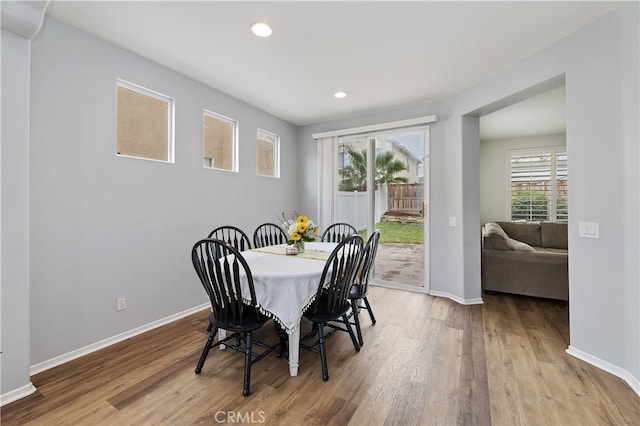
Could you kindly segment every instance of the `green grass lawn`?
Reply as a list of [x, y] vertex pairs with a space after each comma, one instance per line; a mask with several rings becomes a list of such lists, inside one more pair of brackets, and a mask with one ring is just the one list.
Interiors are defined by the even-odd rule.
[[[404, 224], [388, 222], [380, 222], [376, 224], [376, 228], [380, 231], [381, 234], [379, 243], [399, 243], [422, 244], [424, 241], [424, 225]], [[366, 242], [365, 230], [358, 232], [362, 235]]]

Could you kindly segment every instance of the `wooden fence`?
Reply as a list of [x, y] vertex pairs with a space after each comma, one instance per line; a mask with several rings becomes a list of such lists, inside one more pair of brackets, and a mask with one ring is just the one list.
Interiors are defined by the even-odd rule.
[[388, 210], [392, 212], [401, 212], [405, 213], [418, 214], [422, 215], [424, 210], [424, 184], [420, 183], [414, 183], [412, 184], [388, 184]]

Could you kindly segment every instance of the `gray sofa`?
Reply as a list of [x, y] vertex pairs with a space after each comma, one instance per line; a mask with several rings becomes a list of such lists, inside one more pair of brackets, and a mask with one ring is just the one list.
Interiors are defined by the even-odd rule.
[[482, 270], [482, 290], [524, 295], [568, 301], [568, 236], [566, 223], [538, 222], [488, 222], [483, 227]]

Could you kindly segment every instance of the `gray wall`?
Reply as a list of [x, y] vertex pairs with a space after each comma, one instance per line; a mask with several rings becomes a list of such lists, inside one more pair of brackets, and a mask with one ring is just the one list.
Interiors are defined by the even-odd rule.
[[[191, 246], [216, 226], [233, 223], [251, 234], [259, 223], [277, 220], [278, 213], [296, 208], [297, 128], [255, 108], [50, 18], [33, 42], [32, 54], [30, 192], [31, 208], [31, 366], [207, 302], [206, 296], [195, 276], [190, 259]], [[175, 101], [176, 132], [175, 165], [115, 156], [115, 78], [121, 78], [173, 97]], [[202, 168], [202, 108], [239, 120], [240, 173], [233, 173]], [[256, 131], [258, 127], [281, 135], [281, 179], [256, 176]], [[127, 297], [127, 309], [116, 313], [115, 302], [118, 296]]]
[[[640, 255], [638, 149], [638, 4], [625, 4], [620, 10], [471, 89], [441, 102], [427, 102], [396, 109], [297, 129], [265, 113], [90, 36], [51, 21], [33, 43], [31, 103], [31, 158], [18, 157], [16, 168], [7, 173], [5, 153], [14, 148], [24, 156], [24, 148], [5, 141], [5, 111], [3, 107], [2, 174], [2, 333], [3, 356], [2, 393], [29, 383], [24, 360], [31, 354], [32, 365], [205, 302], [191, 271], [187, 254], [193, 242], [219, 223], [235, 223], [250, 228], [282, 211], [294, 208], [315, 213], [317, 164], [311, 133], [435, 114], [440, 118], [431, 128], [431, 289], [467, 302], [480, 298], [479, 143], [474, 123], [487, 105], [494, 109], [506, 99], [563, 74], [567, 89], [567, 142], [570, 155], [570, 316], [571, 347], [609, 365], [638, 388], [640, 373]], [[114, 156], [114, 84], [117, 76], [176, 97], [176, 164], [170, 165]], [[238, 119], [241, 127], [241, 171], [238, 175], [201, 169], [201, 109], [205, 107]], [[282, 180], [255, 177], [254, 130], [257, 126], [282, 135]], [[26, 301], [24, 270], [15, 284], [5, 282], [6, 243], [31, 248], [30, 257], [21, 256], [19, 262], [30, 262], [31, 302]], [[20, 214], [30, 215], [30, 229], [26, 232], [23, 221], [16, 236], [8, 240], [6, 204], [9, 199], [18, 199]], [[577, 221], [600, 222], [601, 239], [588, 240], [577, 238]], [[23, 181], [26, 170], [30, 181], [29, 202], [4, 187], [15, 178]], [[6, 42], [3, 36], [3, 105], [7, 84], [24, 85], [24, 79], [17, 76], [4, 80]], [[115, 297], [127, 296], [129, 309], [115, 313]], [[25, 313], [31, 311], [31, 350], [21, 338], [29, 328]], [[8, 356], [8, 342], [17, 345], [22, 362]], [[448, 227], [447, 216], [458, 216], [458, 227]], [[9, 308], [7, 297], [14, 289], [17, 297]]]
[[[518, 138], [514, 138], [480, 141], [480, 207], [481, 223], [483, 224], [489, 221], [509, 221], [509, 202], [508, 198], [509, 180], [508, 151], [544, 147], [566, 146], [566, 135], [561, 133], [556, 135], [546, 135]], [[570, 188], [571, 177], [569, 176], [569, 188]]]
[[30, 40], [3, 30], [1, 36], [2, 67], [1, 71], [2, 81], [2, 127], [0, 157], [1, 187], [1, 208], [0, 212], [1, 248], [0, 278], [1, 286], [0, 308], [1, 342], [0, 374], [1, 380], [0, 395], [22, 388], [29, 387], [29, 221], [28, 175], [29, 153], [28, 135], [29, 125], [29, 68]]
[[[638, 100], [638, 3], [627, 3], [606, 17], [482, 83], [440, 103], [425, 103], [389, 111], [303, 127], [300, 134], [301, 144], [313, 145], [311, 133], [435, 114], [439, 117], [438, 123], [431, 127], [431, 184], [430, 286], [433, 293], [472, 303], [481, 297], [480, 278], [480, 262], [479, 141], [476, 118], [518, 101], [566, 83], [567, 137], [571, 183], [569, 199], [570, 289], [571, 351], [627, 379], [640, 393], [640, 272], [637, 260], [640, 256], [639, 199]], [[600, 222], [601, 239], [596, 240], [578, 238], [578, 221]], [[310, 189], [315, 181], [315, 169], [307, 166], [304, 185]], [[314, 197], [301, 194], [306, 210], [315, 211]], [[458, 227], [448, 227], [448, 216], [458, 216]]]

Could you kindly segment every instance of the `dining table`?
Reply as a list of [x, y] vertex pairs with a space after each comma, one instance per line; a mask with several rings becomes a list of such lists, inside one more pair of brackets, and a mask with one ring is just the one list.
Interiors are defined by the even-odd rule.
[[[325, 265], [329, 256], [338, 244], [329, 242], [306, 242], [305, 251], [295, 255], [287, 254], [293, 247], [286, 244], [270, 246], [242, 251], [241, 253], [248, 265], [252, 275], [258, 307], [262, 313], [276, 321], [288, 335], [289, 346], [288, 354], [290, 376], [297, 376], [299, 366], [300, 324], [304, 312], [315, 299]], [[247, 280], [246, 276], [242, 276], [242, 286], [246, 286]], [[227, 334], [220, 330], [222, 338]]]

